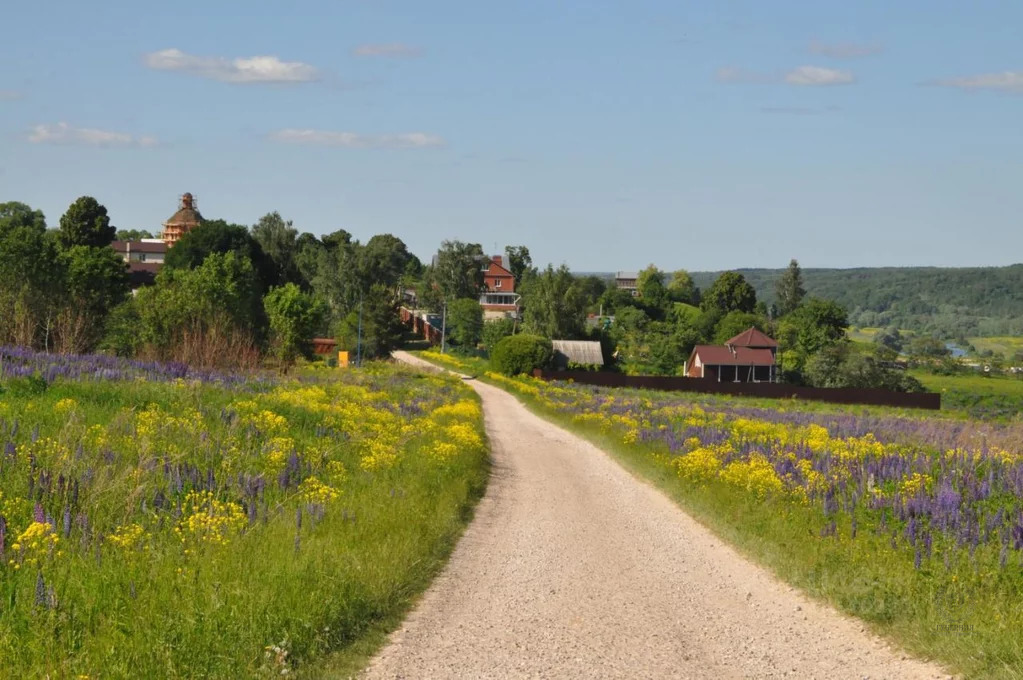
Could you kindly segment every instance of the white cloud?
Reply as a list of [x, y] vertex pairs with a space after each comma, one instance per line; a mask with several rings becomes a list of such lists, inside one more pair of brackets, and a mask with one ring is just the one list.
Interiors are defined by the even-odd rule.
[[358, 46], [353, 50], [353, 54], [357, 56], [372, 57], [385, 57], [408, 58], [421, 56], [422, 52], [421, 48], [415, 46], [399, 43], [390, 43], [386, 44], [366, 44]]
[[90, 128], [81, 128], [73, 127], [65, 122], [54, 124], [41, 124], [34, 126], [28, 136], [28, 140], [33, 143], [65, 144], [110, 147], [118, 146], [123, 147], [155, 147], [159, 142], [152, 136], [137, 136], [126, 133], [116, 132]]
[[813, 66], [801, 66], [782, 75], [775, 73], [752, 71], [734, 67], [723, 67], [716, 70], [715, 75], [716, 80], [723, 83], [740, 84], [748, 84], [785, 83], [798, 86], [814, 86], [848, 84], [855, 82], [855, 78], [851, 72]]
[[1007, 71], [1000, 73], [982, 74], [978, 75], [933, 81], [931, 84], [968, 90], [992, 90], [1019, 94], [1023, 94], [1023, 71]]
[[378, 135], [366, 135], [358, 133], [289, 128], [271, 133], [270, 138], [276, 141], [288, 143], [370, 149], [390, 148], [395, 149], [440, 147], [446, 143], [440, 136], [419, 132]]
[[810, 43], [809, 51], [813, 54], [839, 59], [849, 59], [869, 56], [881, 53], [884, 49], [881, 45], [875, 44], [837, 43], [829, 44], [815, 40]]
[[257, 56], [242, 58], [207, 57], [188, 54], [174, 48], [146, 54], [144, 60], [148, 67], [159, 70], [179, 71], [224, 82], [237, 83], [285, 83], [306, 82], [316, 80], [318, 76], [318, 70], [311, 65], [300, 62], [282, 62], [277, 56]]
[[821, 86], [850, 84], [855, 82], [855, 78], [851, 72], [813, 66], [801, 66], [787, 73], [784, 78], [786, 83], [799, 86]]

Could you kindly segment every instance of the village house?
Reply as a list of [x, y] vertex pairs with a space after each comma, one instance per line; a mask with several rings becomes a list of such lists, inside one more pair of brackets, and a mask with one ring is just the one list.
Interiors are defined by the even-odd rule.
[[638, 296], [638, 272], [634, 272], [618, 271], [615, 277], [615, 285], [617, 289], [630, 291], [633, 296]]
[[512, 273], [503, 265], [503, 257], [495, 254], [482, 264], [484, 279], [484, 290], [480, 296], [479, 302], [483, 309], [485, 319], [492, 319], [509, 317], [514, 319], [517, 315], [521, 296], [515, 292], [515, 279]]
[[755, 328], [751, 328], [730, 339], [722, 346], [710, 345], [696, 345], [684, 367], [684, 373], [687, 377], [709, 379], [721, 382], [773, 382], [776, 378], [776, 355], [779, 343]]

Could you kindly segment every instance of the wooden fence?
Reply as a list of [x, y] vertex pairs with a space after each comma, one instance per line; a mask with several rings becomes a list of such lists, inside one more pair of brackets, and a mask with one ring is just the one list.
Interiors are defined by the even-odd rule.
[[618, 373], [582, 371], [555, 371], [536, 369], [533, 373], [534, 377], [549, 381], [554, 380], [571, 380], [575, 383], [608, 387], [620, 387], [766, 398], [812, 400], [841, 404], [859, 404], [936, 410], [940, 409], [941, 395], [937, 393], [904, 393], [872, 388], [819, 388], [776, 383], [736, 383], [697, 378], [661, 376], [631, 376]]

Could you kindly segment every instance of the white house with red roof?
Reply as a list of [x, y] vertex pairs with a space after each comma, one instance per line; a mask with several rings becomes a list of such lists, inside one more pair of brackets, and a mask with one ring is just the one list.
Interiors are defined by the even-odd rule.
[[755, 328], [751, 328], [726, 341], [723, 346], [711, 345], [696, 345], [684, 367], [684, 374], [688, 377], [718, 380], [718, 382], [774, 382], [776, 375], [776, 356], [778, 345], [776, 341]]

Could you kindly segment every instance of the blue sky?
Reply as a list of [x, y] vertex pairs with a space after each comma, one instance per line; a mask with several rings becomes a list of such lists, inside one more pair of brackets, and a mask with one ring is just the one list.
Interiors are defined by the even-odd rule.
[[1009, 264], [1023, 260], [1023, 4], [1014, 0], [901, 2], [827, 1], [614, 2], [358, 0], [255, 2], [39, 2], [5, 6], [0, 58], [0, 200], [20, 200], [43, 210], [52, 226], [74, 198], [89, 193], [105, 204], [118, 227], [154, 229], [175, 210], [179, 193], [193, 192], [205, 216], [248, 224], [272, 209], [317, 235], [343, 227], [364, 240], [377, 233], [394, 233], [425, 259], [444, 238], [481, 242], [485, 249], [526, 244], [538, 263], [565, 263], [577, 270], [639, 269], [647, 264], [695, 270], [784, 265], [794, 256], [806, 267]]

